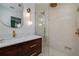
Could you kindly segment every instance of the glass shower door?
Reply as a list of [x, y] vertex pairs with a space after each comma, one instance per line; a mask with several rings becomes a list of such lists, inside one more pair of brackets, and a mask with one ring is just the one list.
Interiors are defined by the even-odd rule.
[[40, 55], [44, 56], [47, 55], [48, 57], [48, 42], [47, 35], [48, 37], [47, 31], [48, 33], [47, 28], [47, 22], [48, 18], [47, 17], [47, 13], [48, 9], [47, 4], [35, 4], [35, 30], [36, 28], [35, 33], [37, 35], [39, 35], [43, 37], [42, 42], [42, 54]]

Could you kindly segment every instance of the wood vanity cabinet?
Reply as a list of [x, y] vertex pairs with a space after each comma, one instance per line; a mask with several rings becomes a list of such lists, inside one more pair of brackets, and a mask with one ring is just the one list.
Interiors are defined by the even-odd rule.
[[42, 51], [42, 38], [37, 38], [39, 39], [36, 39], [26, 42], [21, 43], [14, 45], [2, 48], [0, 48], [0, 56], [35, 56], [39, 55]]

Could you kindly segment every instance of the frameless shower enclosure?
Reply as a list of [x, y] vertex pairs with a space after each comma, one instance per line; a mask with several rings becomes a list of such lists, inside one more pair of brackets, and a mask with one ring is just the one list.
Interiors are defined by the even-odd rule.
[[40, 4], [35, 4], [35, 34], [38, 35], [42, 36], [43, 38], [42, 43], [43, 41], [42, 45], [43, 43], [42, 48], [42, 54], [40, 55], [45, 55], [43, 56], [48, 55], [49, 51], [48, 53], [48, 22], [47, 24], [48, 20], [48, 4], [42, 4], [38, 3]]

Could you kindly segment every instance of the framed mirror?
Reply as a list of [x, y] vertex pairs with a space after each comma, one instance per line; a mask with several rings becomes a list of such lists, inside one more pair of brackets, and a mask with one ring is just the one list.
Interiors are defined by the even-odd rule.
[[6, 26], [12, 28], [19, 28], [23, 26], [23, 4], [21, 3], [0, 3], [0, 23], [1, 23]]

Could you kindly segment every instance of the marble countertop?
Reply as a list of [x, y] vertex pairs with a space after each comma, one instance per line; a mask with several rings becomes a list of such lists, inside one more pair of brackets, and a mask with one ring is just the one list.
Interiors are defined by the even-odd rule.
[[0, 48], [6, 47], [12, 45], [24, 42], [32, 40], [39, 38], [43, 38], [41, 36], [35, 35], [28, 35], [28, 36], [20, 38], [16, 38], [8, 39], [4, 39], [0, 41]]

